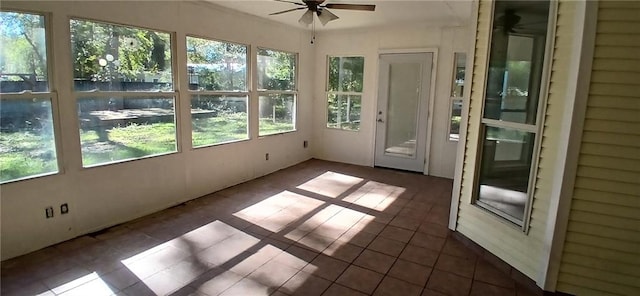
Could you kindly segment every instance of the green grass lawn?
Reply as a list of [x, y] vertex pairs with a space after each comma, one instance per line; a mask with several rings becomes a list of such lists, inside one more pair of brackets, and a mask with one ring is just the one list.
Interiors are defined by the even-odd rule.
[[273, 120], [269, 118], [261, 118], [259, 124], [259, 135], [262, 136], [279, 133], [283, 132], [294, 131], [294, 124], [290, 121], [279, 121], [273, 122]]
[[225, 116], [202, 118], [192, 118], [192, 137], [193, 147], [198, 147], [246, 139], [248, 139], [247, 126], [248, 126], [246, 113], [233, 113]]
[[[83, 166], [89, 166], [138, 158], [177, 151], [176, 140], [176, 127], [174, 123], [154, 123], [150, 124], [133, 124], [101, 130], [97, 129], [80, 129]], [[49, 135], [42, 135], [36, 132], [28, 131], [0, 132], [0, 182], [57, 171], [57, 164], [53, 138]], [[203, 118], [193, 118], [192, 123], [192, 131], [193, 146], [198, 147], [239, 140], [248, 139], [247, 130], [248, 126], [246, 114], [242, 113], [234, 113], [223, 116]], [[293, 122], [274, 122], [270, 119], [260, 119], [260, 135], [266, 135], [294, 130]]]
[[48, 135], [43, 135], [37, 131], [21, 131], [12, 133], [0, 132], [0, 182], [36, 175], [55, 172], [58, 170], [57, 165], [55, 149], [55, 145], [52, 136]]

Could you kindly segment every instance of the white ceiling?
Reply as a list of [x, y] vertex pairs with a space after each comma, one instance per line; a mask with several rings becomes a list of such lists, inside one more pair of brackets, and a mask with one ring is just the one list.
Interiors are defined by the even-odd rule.
[[[436, 26], [456, 26], [466, 24], [469, 20], [471, 14], [472, 0], [424, 0], [402, 1], [391, 0], [381, 1], [353, 0], [328, 0], [323, 3], [375, 4], [377, 9], [373, 12], [344, 10], [340, 9], [331, 9], [331, 11], [341, 19], [329, 22], [324, 28], [316, 18], [316, 30], [329, 30], [376, 27], [415, 22], [431, 23]], [[298, 7], [294, 4], [278, 2], [271, 0], [206, 0], [221, 6], [300, 28], [306, 27], [297, 21], [306, 10], [300, 10], [279, 15], [270, 16], [271, 13]], [[301, 3], [303, 0], [290, 0]]]

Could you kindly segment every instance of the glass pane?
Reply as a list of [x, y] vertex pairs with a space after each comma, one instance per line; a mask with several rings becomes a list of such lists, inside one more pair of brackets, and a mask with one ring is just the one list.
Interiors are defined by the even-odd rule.
[[43, 92], [48, 91], [47, 74], [47, 55], [45, 31], [45, 21], [43, 16], [31, 14], [10, 12], [0, 12], [0, 91], [4, 93], [20, 92], [26, 90], [30, 90], [34, 92]]
[[495, 211], [508, 215], [518, 221], [523, 220], [527, 198], [530, 171], [534, 144], [535, 134], [505, 128], [487, 127], [484, 137], [480, 173], [478, 203]]
[[43, 174], [58, 172], [54, 134], [51, 103], [50, 99], [20, 99], [18, 100], [0, 100], [0, 182], [8, 181]]
[[328, 94], [328, 110], [327, 127], [332, 128], [350, 130], [358, 131], [360, 126], [361, 104], [361, 95], [344, 95]]
[[231, 43], [215, 41], [191, 37], [187, 37], [187, 65], [189, 81], [189, 89], [194, 90], [213, 90], [236, 91], [247, 91], [247, 46]]
[[363, 84], [364, 57], [329, 57], [328, 91], [351, 92], [362, 92]]
[[[389, 86], [387, 123], [386, 134], [385, 153], [413, 157], [416, 151], [417, 127], [419, 104], [419, 95], [421, 71], [421, 64], [417, 63], [398, 63], [390, 65], [389, 74]], [[407, 77], [414, 77], [414, 79], [407, 79]]]
[[259, 136], [286, 132], [295, 130], [295, 113], [296, 107], [295, 105], [295, 94], [270, 94], [259, 96]]
[[90, 166], [157, 155], [176, 151], [176, 131], [174, 101], [173, 97], [160, 96], [151, 98], [116, 97], [108, 98], [81, 98], [77, 101], [79, 117], [80, 135], [83, 165]]
[[258, 90], [288, 90], [292, 91], [296, 90], [296, 54], [265, 49], [258, 49]]
[[549, 9], [549, 1], [496, 1], [495, 6], [495, 13], [487, 83], [484, 116], [485, 118], [529, 124], [536, 124], [536, 120], [542, 77], [542, 67], [544, 56]]
[[450, 140], [459, 140], [460, 127], [461, 119], [462, 104], [463, 104], [462, 100], [452, 100], [451, 112], [450, 127]]
[[464, 93], [465, 70], [466, 68], [466, 53], [454, 53], [454, 66], [453, 73], [452, 90], [452, 94], [451, 96], [455, 98], [459, 98], [463, 97]]
[[192, 138], [193, 147], [205, 146], [240, 140], [249, 139], [248, 135], [247, 96], [198, 95], [192, 95], [191, 100]]
[[89, 91], [93, 90], [110, 91], [173, 91], [172, 81], [171, 56], [171, 43], [169, 34], [145, 29], [79, 20], [71, 20], [70, 22], [74, 85], [75, 91]]

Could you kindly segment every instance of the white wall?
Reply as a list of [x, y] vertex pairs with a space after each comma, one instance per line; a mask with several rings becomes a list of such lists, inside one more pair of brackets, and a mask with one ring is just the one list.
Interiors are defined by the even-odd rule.
[[[467, 27], [450, 27], [440, 28], [432, 24], [420, 23], [386, 28], [378, 28], [369, 30], [329, 31], [319, 33], [316, 40], [315, 71], [313, 139], [314, 157], [329, 160], [369, 166], [374, 164], [375, 123], [377, 107], [378, 54], [380, 50], [401, 49], [436, 48], [438, 52], [437, 59], [434, 63], [436, 67], [435, 98], [429, 98], [433, 101], [429, 114], [434, 117], [430, 136], [431, 144], [428, 175], [453, 178], [457, 142], [449, 141], [448, 127], [450, 114], [449, 97], [450, 93], [454, 51], [466, 51], [470, 35]], [[326, 55], [356, 55], [365, 57], [361, 126], [358, 132], [337, 130], [326, 128], [326, 97], [325, 93], [326, 77]]]
[[[61, 135], [60, 141], [63, 164], [60, 174], [1, 185], [2, 259], [6, 259], [84, 234], [127, 221], [303, 161], [311, 157], [311, 149], [303, 149], [303, 140], [311, 140], [312, 90], [314, 83], [314, 49], [308, 42], [309, 33], [300, 30], [207, 4], [175, 1], [147, 2], [116, 2], [108, 1], [74, 2], [2, 2], [2, 8], [49, 13], [53, 24], [52, 36], [54, 72], [54, 91], [58, 92]], [[125, 24], [172, 32], [178, 52], [174, 57], [176, 75], [186, 82], [185, 52], [184, 37], [189, 34], [299, 53], [298, 132], [261, 138], [257, 138], [257, 119], [250, 115], [250, 141], [193, 150], [190, 144], [190, 123], [189, 98], [186, 92], [180, 92], [177, 101], [180, 152], [169, 155], [86, 169], [82, 169], [75, 103], [71, 97], [72, 77], [69, 37], [69, 17], [85, 18]], [[44, 208], [52, 205], [57, 213], [53, 219], [45, 219]], [[60, 216], [59, 205], [67, 202], [71, 212]], [[257, 114], [257, 100], [252, 100], [249, 107], [252, 114]], [[265, 161], [264, 156], [268, 151], [271, 160]]]

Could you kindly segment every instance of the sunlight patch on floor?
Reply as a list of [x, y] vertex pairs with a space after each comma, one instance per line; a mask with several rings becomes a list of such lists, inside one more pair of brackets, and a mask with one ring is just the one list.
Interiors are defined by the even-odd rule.
[[52, 291], [58, 295], [72, 296], [76, 295], [81, 296], [90, 295], [103, 296], [111, 295], [114, 293], [109, 287], [99, 276], [95, 271], [89, 274], [74, 280], [52, 289]]
[[333, 198], [337, 197], [344, 193], [354, 186], [363, 181], [363, 179], [356, 177], [329, 171], [317, 177], [298, 186], [296, 188]]

